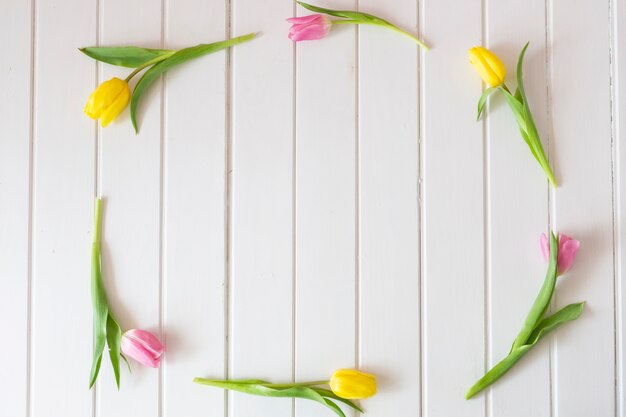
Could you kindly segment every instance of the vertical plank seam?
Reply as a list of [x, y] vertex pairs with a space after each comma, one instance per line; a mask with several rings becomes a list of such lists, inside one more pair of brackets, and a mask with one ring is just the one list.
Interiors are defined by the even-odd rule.
[[[491, 362], [491, 313], [492, 309], [491, 300], [490, 247], [491, 240], [490, 237], [491, 230], [490, 225], [490, 162], [489, 157], [490, 153], [489, 140], [489, 117], [487, 111], [487, 116], [483, 117], [481, 125], [483, 144], [483, 237], [483, 263], [483, 295], [484, 339], [483, 343], [484, 355], [484, 373], [488, 372]], [[488, 0], [481, 0], [481, 41], [485, 47], [489, 47], [488, 18]], [[484, 415], [488, 417], [491, 415], [492, 401], [492, 388], [486, 390], [484, 398]], [[486, 87], [483, 82], [483, 88]], [[490, 107], [488, 102], [487, 107]]]
[[27, 298], [26, 339], [26, 401], [25, 408], [27, 417], [31, 417], [32, 413], [33, 373], [32, 345], [33, 337], [32, 333], [33, 325], [33, 288], [34, 284], [33, 277], [33, 249], [34, 245], [33, 218], [34, 205], [33, 198], [35, 167], [34, 154], [35, 110], [35, 63], [36, 33], [36, 10], [37, 0], [31, 0], [31, 24], [30, 67], [29, 82], [30, 86], [29, 97], [29, 142], [28, 147], [29, 157], [28, 202], [28, 208], [27, 233], [28, 237], [27, 260], [27, 275], [26, 294]]
[[[224, 164], [225, 168], [224, 175], [224, 259], [223, 318], [224, 364], [223, 372], [225, 380], [230, 377], [230, 310], [231, 306], [230, 299], [231, 273], [231, 252], [232, 190], [231, 172], [232, 168], [232, 57], [232, 49], [227, 47], [226, 51], [224, 80], [225, 86], [225, 118], [224, 122], [225, 131]], [[232, 36], [232, 0], [225, 0], [226, 5], [225, 18], [225, 37], [229, 40]], [[223, 396], [224, 404], [224, 417], [228, 417], [230, 411], [229, 402], [230, 396], [228, 390], [224, 390]]]
[[[94, 128], [94, 174], [94, 193], [96, 198], [100, 196], [101, 189], [100, 185], [101, 177], [100, 173], [101, 141], [100, 133], [101, 133], [98, 121], [93, 122]], [[101, 20], [103, 15], [101, 11], [103, 0], [95, 0], [95, 21], [96, 46], [100, 46], [100, 42], [102, 37], [101, 31], [103, 26]], [[96, 381], [92, 389], [92, 413], [93, 417], [97, 417], [99, 414], [99, 395], [100, 385], [98, 381]], [[96, 89], [100, 81], [102, 64], [96, 61], [94, 64], [95, 68], [95, 87]]]
[[[161, 81], [160, 108], [159, 161], [159, 244], [158, 255], [159, 263], [158, 267], [159, 285], [159, 299], [158, 303], [159, 313], [159, 328], [161, 337], [164, 343], [167, 344], [165, 332], [164, 333], [166, 315], [165, 300], [166, 295], [165, 290], [165, 276], [164, 269], [166, 264], [165, 255], [165, 217], [166, 213], [164, 205], [165, 203], [164, 195], [165, 191], [165, 171], [166, 167], [165, 154], [166, 148], [165, 139], [166, 117], [166, 101], [167, 75], [163, 74]], [[162, 417], [164, 413], [166, 394], [164, 386], [164, 382], [167, 369], [167, 358], [159, 368], [158, 379], [158, 416]], [[167, 16], [166, 8], [167, 0], [160, 0], [161, 14], [160, 42], [161, 48], [165, 47]]]
[[[297, 122], [297, 102], [296, 98], [297, 94], [297, 51], [296, 42], [292, 42], [292, 191], [292, 274], [292, 326], [291, 330], [292, 334], [292, 367], [291, 380], [295, 383], [297, 360], [297, 335], [296, 330], [297, 308], [297, 255], [297, 197]], [[292, 416], [296, 417], [296, 399], [292, 398]], [[292, 6], [292, 15], [297, 17], [297, 7], [295, 1]]]
[[617, 140], [619, 131], [619, 75], [618, 70], [619, 46], [617, 32], [616, 2], [609, 0], [609, 64], [611, 135], [611, 171], [612, 193], [612, 218], [613, 272], [613, 305], [614, 321], [614, 381], [615, 417], [621, 415], [622, 409], [622, 383], [621, 366], [622, 362], [621, 349], [622, 344], [621, 323], [621, 284], [618, 279], [621, 268], [619, 235], [620, 227], [619, 215], [620, 211], [619, 202], [620, 191], [618, 185], [621, 171], [619, 161], [619, 141]]
[[[554, 159], [551, 150], [551, 139], [553, 135], [552, 92], [552, 74], [553, 52], [552, 48], [553, 38], [553, 5], [552, 0], [545, 0], [545, 10], [544, 14], [545, 28], [545, 79], [546, 87], [546, 111], [548, 131], [546, 142], [547, 148], [547, 156], [549, 161], [557, 172]], [[556, 382], [556, 347], [554, 339], [550, 337], [548, 345], [548, 357], [549, 413], [550, 417], [558, 415], [557, 404], [555, 397], [557, 392], [555, 388]], [[555, 215], [556, 201], [555, 190], [548, 184], [547, 201], [547, 216], [548, 230], [552, 232], [555, 222]], [[556, 300], [556, 293], [549, 307], [551, 309]]]
[[[426, 375], [427, 375], [426, 360], [426, 345], [425, 341], [426, 327], [426, 308], [425, 295], [426, 283], [424, 278], [425, 272], [425, 251], [424, 247], [425, 237], [425, 208], [424, 201], [425, 195], [424, 190], [425, 186], [424, 175], [425, 163], [424, 152], [425, 146], [424, 142], [425, 132], [425, 108], [424, 104], [425, 100], [424, 96], [425, 66], [424, 58], [425, 52], [423, 48], [419, 48], [418, 55], [418, 151], [418, 209], [419, 213], [418, 217], [419, 231], [419, 271], [418, 275], [419, 295], [419, 340], [420, 348], [419, 357], [420, 398], [419, 396], [420, 417], [426, 417], [427, 396]], [[423, 33], [425, 12], [422, 10], [425, 0], [416, 0], [418, 5], [418, 34], [421, 40]]]
[[[360, 30], [359, 25], [355, 25], [355, 51], [354, 55], [355, 63], [355, 153], [355, 266], [355, 344], [354, 349], [355, 365], [358, 370], [361, 365], [361, 325], [360, 306], [361, 302], [360, 261], [360, 167], [360, 98], [360, 67], [359, 63], [360, 57]], [[355, 7], [358, 12], [359, 9], [359, 0], [354, 0]], [[360, 415], [357, 411], [355, 414]]]
[[[419, 388], [418, 409], [420, 417], [424, 416], [423, 407], [423, 359], [422, 350], [423, 330], [422, 307], [423, 303], [422, 292], [422, 270], [421, 266], [423, 257], [422, 256], [423, 239], [422, 232], [422, 200], [421, 196], [422, 190], [421, 157], [422, 153], [421, 149], [422, 143], [422, 116], [421, 84], [422, 80], [421, 73], [421, 58], [423, 51], [421, 47], [417, 46], [416, 60], [417, 82], [416, 100], [417, 100], [416, 130], [417, 136], [417, 153], [416, 157], [417, 165], [417, 227], [418, 251], [417, 249], [418, 263], [418, 274], [417, 278], [418, 282], [418, 317], [419, 358], [418, 362], [419, 384]], [[419, 38], [423, 40], [421, 29], [421, 0], [416, 0], [416, 32]]]

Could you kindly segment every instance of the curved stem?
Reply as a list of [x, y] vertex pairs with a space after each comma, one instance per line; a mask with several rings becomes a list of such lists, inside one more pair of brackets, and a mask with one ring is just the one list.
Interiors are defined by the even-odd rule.
[[101, 228], [102, 208], [102, 201], [100, 198], [96, 198], [95, 203], [94, 227], [94, 232], [93, 243], [100, 243]]
[[341, 24], [360, 24], [377, 26], [387, 28], [404, 36], [412, 40], [427, 51], [431, 48], [421, 40], [415, 36], [391, 24], [385, 24], [381, 23], [369, 22], [360, 20], [348, 19], [344, 20], [333, 20], [330, 22], [334, 25]]
[[164, 60], [172, 56], [176, 51], [171, 51], [166, 54], [162, 55], [159, 56], [149, 61], [138, 67], [130, 73], [128, 77], [126, 77], [125, 81], [128, 82], [138, 73], [147, 67], [148, 67]]
[[262, 384], [266, 387], [270, 388], [281, 389], [295, 387], [306, 387], [311, 386], [326, 385], [330, 382], [328, 381], [312, 381], [308, 382], [297, 383], [275, 384]]

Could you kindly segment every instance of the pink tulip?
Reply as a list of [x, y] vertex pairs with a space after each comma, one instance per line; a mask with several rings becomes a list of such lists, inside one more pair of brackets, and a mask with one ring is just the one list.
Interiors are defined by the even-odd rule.
[[121, 344], [121, 350], [124, 355], [133, 359], [145, 366], [156, 368], [158, 368], [162, 356], [164, 352], [165, 346], [152, 334], [144, 330], [137, 329], [133, 329], [123, 333]]
[[[575, 259], [580, 245], [580, 242], [569, 237], [563, 234], [559, 234], [559, 243], [557, 263], [557, 267], [558, 275], [561, 275], [570, 270], [573, 265]], [[540, 238], [540, 244], [543, 255], [547, 262], [549, 259], [550, 247], [548, 237], [543, 233]]]
[[292, 24], [288, 37], [295, 42], [306, 40], [316, 40], [325, 37], [329, 31], [332, 25], [332, 20], [325, 15], [316, 14], [306, 16], [289, 18], [287, 21]]

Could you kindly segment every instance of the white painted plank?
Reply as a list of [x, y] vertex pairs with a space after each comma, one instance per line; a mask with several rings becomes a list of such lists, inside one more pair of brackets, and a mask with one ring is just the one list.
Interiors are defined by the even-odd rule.
[[[299, 43], [297, 48], [296, 125], [296, 341], [296, 380], [326, 380], [337, 368], [354, 367], [356, 362], [355, 350], [356, 226], [356, 170], [355, 31], [355, 27], [335, 27], [326, 39]], [[301, 399], [297, 403], [296, 416], [317, 416], [325, 412], [320, 405]], [[354, 9], [354, 1], [348, 0], [340, 2], [317, 2], [322, 7]], [[299, 7], [298, 12], [301, 16], [312, 13]]]
[[624, 229], [626, 222], [626, 179], [624, 179], [626, 163], [626, 151], [624, 126], [626, 122], [626, 73], [626, 42], [624, 37], [626, 33], [626, 8], [623, 1], [612, 3], [612, 25], [613, 99], [613, 111], [612, 115], [614, 126], [613, 138], [614, 142], [615, 162], [614, 184], [616, 211], [615, 215], [616, 223], [615, 236], [616, 252], [616, 280], [615, 297], [617, 301], [616, 321], [616, 341], [617, 345], [616, 396], [616, 416], [626, 417], [626, 392], [625, 388], [626, 366], [626, 307], [623, 302], [626, 298], [626, 285], [623, 281], [624, 265], [626, 258], [626, 229]]
[[31, 417], [53, 416], [84, 417], [92, 414], [92, 396], [88, 389], [92, 334], [90, 291], [90, 258], [93, 224], [94, 170], [94, 122], [82, 114], [88, 96], [95, 86], [95, 64], [78, 52], [76, 48], [95, 43], [96, 2], [91, 1], [72, 0], [61, 2], [36, 2], [35, 52], [34, 143], [32, 298]]
[[[224, 392], [190, 383], [194, 376], [224, 377], [225, 309], [224, 301], [225, 255], [225, 150], [226, 140], [225, 107], [226, 97], [225, 80], [226, 52], [220, 52], [189, 63], [168, 73], [166, 77], [164, 173], [164, 283], [165, 299], [164, 312], [165, 340], [168, 350], [163, 374], [164, 416], [212, 414], [217, 416], [224, 414]], [[167, 2], [165, 43], [167, 48], [176, 49], [225, 39], [226, 1], [190, 0], [183, 2]]]
[[[420, 347], [419, 179], [418, 45], [397, 34], [380, 28], [362, 26], [359, 35], [359, 114], [360, 178], [360, 364], [363, 369], [378, 374], [379, 394], [363, 403], [368, 416], [410, 415], [417, 416], [421, 414]], [[415, 0], [396, 1], [391, 4], [370, 0], [360, 0], [359, 5], [361, 11], [374, 14], [389, 20], [413, 33], [417, 33], [418, 5]]]
[[[253, 0], [232, 0], [233, 37], [252, 32], [261, 32], [256, 40], [233, 48], [232, 137], [232, 174], [231, 257], [230, 376], [234, 378], [250, 377], [287, 381], [293, 377], [293, 311], [292, 307], [293, 277], [293, 108], [293, 44], [287, 37], [288, 26], [283, 19], [293, 15], [292, 3], [279, 0], [260, 2]], [[272, 399], [233, 394], [229, 411], [232, 416], [282, 417], [292, 415], [292, 402], [284, 399]]]
[[[585, 1], [573, 1], [566, 4], [554, 1], [551, 12], [551, 108], [554, 137], [551, 141], [557, 176], [563, 184], [555, 191], [554, 204], [555, 208], [554, 223], [557, 230], [581, 240], [581, 249], [574, 268], [564, 277], [557, 288], [557, 307], [583, 300], [587, 302], [583, 315], [578, 321], [559, 330], [554, 336], [556, 352], [554, 398], [555, 416], [614, 415], [615, 410], [614, 281], [613, 254], [611, 145], [610, 110], [608, 9]], [[580, 22], [585, 22], [585, 26], [595, 30], [581, 30]]]
[[[548, 230], [548, 190], [543, 172], [520, 135], [513, 115], [501, 95], [497, 93], [491, 100], [486, 121], [488, 154], [488, 211], [489, 317], [488, 354], [489, 368], [506, 356], [542, 284], [547, 267], [539, 250], [539, 234]], [[511, 89], [516, 86], [516, 66], [519, 53], [526, 42], [531, 42], [525, 58], [524, 73], [526, 91], [537, 126], [547, 151], [548, 125], [546, 82], [545, 1], [526, 1], [528, 2], [504, 1], [487, 3], [486, 45], [501, 57], [508, 70], [507, 84]], [[492, 416], [550, 416], [550, 372], [549, 341], [545, 340], [540, 344], [491, 389], [489, 410]], [[467, 70], [471, 72], [469, 64], [465, 64]]]
[[27, 414], [29, 345], [28, 337], [29, 283], [29, 248], [30, 232], [29, 228], [31, 115], [31, 70], [32, 14], [31, 3], [17, 0], [0, 3], [0, 26], [5, 33], [13, 36], [0, 35], [0, 49], [5, 57], [12, 57], [0, 61], [0, 116], [3, 133], [0, 144], [0, 324], [4, 339], [11, 342], [0, 344], [0, 357], [8, 359], [3, 364], [3, 379], [10, 382], [2, 386], [0, 397], [0, 415], [19, 416]]
[[[123, 330], [140, 327], [159, 335], [160, 315], [160, 232], [161, 172], [161, 82], [156, 82], [148, 93], [142, 97], [139, 107], [139, 135], [135, 135], [130, 120], [128, 109], [108, 127], [100, 130], [99, 175], [99, 190], [105, 201], [105, 215], [103, 221], [103, 273], [111, 306]], [[145, 0], [130, 3], [122, 0], [104, 0], [101, 4], [100, 45], [134, 45], [150, 47], [161, 47], [161, 0]], [[117, 390], [109, 361], [104, 359], [99, 387], [98, 406], [101, 415], [129, 416], [134, 415], [156, 416], [159, 409], [159, 371], [133, 362], [133, 373], [122, 370], [121, 390]], [[125, 78], [131, 70], [102, 64], [100, 82], [115, 76]]]
[[482, 416], [485, 410], [484, 399], [480, 397], [471, 401], [464, 400], [465, 391], [485, 372], [484, 347], [484, 288], [483, 137], [481, 125], [475, 122], [475, 105], [482, 89], [472, 68], [467, 63], [467, 48], [480, 43], [481, 27], [481, 2], [477, 0], [461, 2], [446, 0], [425, 0], [422, 14], [423, 30], [427, 39], [432, 39], [434, 48], [424, 56], [422, 81], [423, 175], [423, 314], [423, 375], [425, 386], [423, 402], [423, 413], [428, 416]]

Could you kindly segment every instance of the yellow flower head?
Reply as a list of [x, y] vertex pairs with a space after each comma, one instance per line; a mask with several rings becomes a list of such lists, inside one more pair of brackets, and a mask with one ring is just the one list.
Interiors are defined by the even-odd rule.
[[474, 47], [469, 50], [470, 63], [473, 65], [483, 80], [488, 86], [495, 87], [504, 83], [506, 73], [506, 69], [499, 57], [487, 49], [479, 46], [478, 47]]
[[100, 119], [101, 126], [105, 127], [118, 116], [127, 105], [130, 99], [131, 95], [130, 89], [127, 82], [118, 78], [113, 78], [102, 83], [98, 87], [90, 96], [83, 112], [92, 119]]
[[329, 382], [331, 390], [338, 396], [345, 399], [364, 399], [373, 396], [376, 392], [376, 379], [375, 375], [370, 374], [351, 369], [340, 369], [333, 374]]

